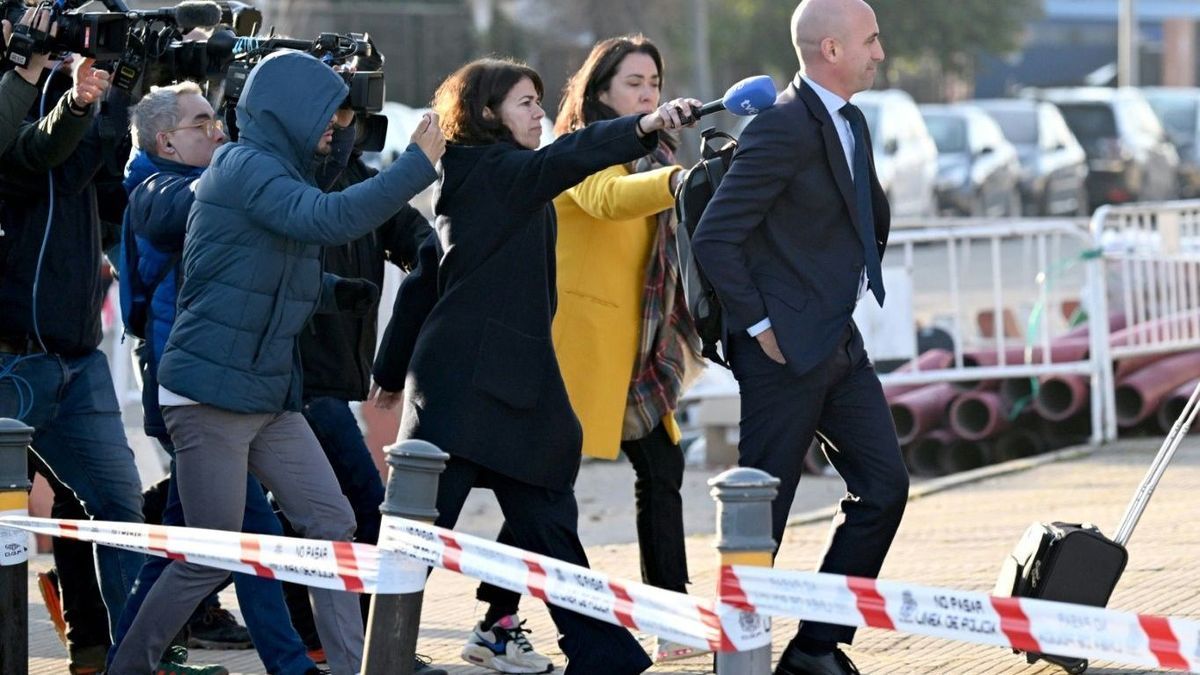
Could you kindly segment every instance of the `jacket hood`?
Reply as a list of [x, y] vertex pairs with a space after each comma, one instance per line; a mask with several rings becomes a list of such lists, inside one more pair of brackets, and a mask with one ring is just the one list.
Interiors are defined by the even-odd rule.
[[164, 159], [142, 150], [138, 150], [130, 158], [125, 169], [125, 176], [122, 184], [127, 194], [131, 193], [139, 185], [152, 175], [161, 172], [168, 172], [186, 175], [199, 175], [205, 169]]
[[250, 72], [242, 96], [237, 105], [237, 120], [240, 141], [279, 155], [302, 176], [309, 176], [312, 172], [314, 154], [318, 143], [335, 111], [346, 97], [349, 89], [342, 79], [329, 66], [312, 56], [296, 51], [285, 50], [268, 55]]

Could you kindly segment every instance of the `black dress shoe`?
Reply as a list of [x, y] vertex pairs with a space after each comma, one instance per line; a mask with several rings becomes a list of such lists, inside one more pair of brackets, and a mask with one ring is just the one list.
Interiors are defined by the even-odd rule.
[[860, 675], [859, 671], [846, 654], [839, 649], [817, 656], [811, 655], [797, 649], [789, 648], [784, 652], [773, 675]]

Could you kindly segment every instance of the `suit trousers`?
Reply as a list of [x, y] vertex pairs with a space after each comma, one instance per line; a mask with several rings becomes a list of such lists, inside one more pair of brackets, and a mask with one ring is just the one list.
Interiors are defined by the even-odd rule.
[[[437, 500], [438, 527], [453, 528], [471, 488], [484, 487], [493, 490], [512, 538], [511, 544], [524, 550], [585, 567], [590, 566], [577, 532], [578, 509], [573, 490], [558, 491], [525, 483], [496, 473], [470, 461], [452, 456], [439, 480]], [[610, 675], [633, 675], [649, 668], [652, 664], [642, 648], [627, 629], [551, 605], [547, 606], [560, 635], [558, 644], [569, 661], [563, 675], [587, 675], [602, 673]]]
[[[833, 352], [801, 376], [767, 357], [755, 339], [743, 334], [733, 336], [729, 343], [732, 368], [741, 390], [739, 465], [760, 469], [780, 479], [779, 492], [772, 506], [772, 529], [777, 548], [781, 543], [787, 519], [799, 482], [805, 454], [815, 434], [820, 436], [830, 462], [846, 483], [847, 493], [840, 503], [820, 567], [820, 572], [876, 578], [901, 520], [907, 500], [909, 480], [883, 390], [863, 345], [861, 335], [851, 319]], [[798, 634], [812, 640], [850, 643], [854, 637], [855, 628], [804, 621]]]

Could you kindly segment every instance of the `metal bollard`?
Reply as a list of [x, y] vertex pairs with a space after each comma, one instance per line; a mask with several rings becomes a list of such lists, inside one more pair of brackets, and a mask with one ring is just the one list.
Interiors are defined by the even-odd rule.
[[[771, 505], [777, 493], [780, 480], [761, 470], [750, 468], [735, 468], [726, 471], [708, 481], [711, 496], [717, 501], [717, 546], [721, 565], [745, 565], [771, 567], [776, 544], [772, 537]], [[761, 648], [742, 652], [723, 652], [716, 655], [716, 672], [720, 675], [768, 675], [771, 671], [772, 646], [768, 645]]]
[[[381, 675], [385, 674], [412, 675], [420, 622], [423, 592], [404, 594], [375, 594], [370, 602], [362, 675]], [[439, 478], [450, 456], [426, 441], [407, 440], [386, 448], [389, 472], [384, 501], [380, 508], [383, 514], [432, 523], [437, 518], [436, 500]]]
[[[22, 531], [0, 528], [0, 675], [24, 675], [28, 673], [28, 567], [27, 563], [29, 535]], [[0, 418], [0, 514], [27, 515], [29, 483], [27, 469], [27, 448], [35, 431], [18, 420]]]

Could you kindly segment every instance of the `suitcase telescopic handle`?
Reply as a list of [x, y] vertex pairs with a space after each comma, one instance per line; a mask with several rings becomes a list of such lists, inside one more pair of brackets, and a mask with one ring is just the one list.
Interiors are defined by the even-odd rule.
[[1200, 409], [1200, 382], [1196, 387], [1164, 441], [1126, 510], [1113, 540], [1121, 546], [1126, 546], [1156, 487], [1182, 441], [1187, 434]]

